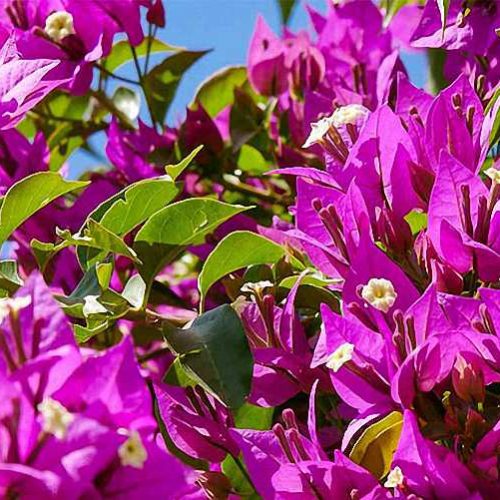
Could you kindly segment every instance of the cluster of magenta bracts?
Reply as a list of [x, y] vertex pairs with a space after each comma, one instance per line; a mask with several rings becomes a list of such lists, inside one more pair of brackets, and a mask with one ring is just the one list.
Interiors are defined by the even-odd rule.
[[[226, 108], [213, 118], [199, 105], [178, 127], [159, 132], [141, 122], [137, 131], [125, 130], [115, 119], [109, 124], [106, 152], [114, 170], [92, 175], [92, 184], [72, 203], [70, 218], [65, 201], [55, 202], [36, 214], [15, 233], [15, 255], [28, 281], [13, 297], [0, 303], [0, 493], [7, 498], [161, 498], [226, 498], [238, 492], [269, 498], [496, 498], [500, 493], [500, 167], [492, 140], [497, 130], [500, 41], [494, 29], [500, 27], [500, 8], [494, 0], [451, 0], [444, 28], [437, 1], [403, 7], [385, 28], [381, 11], [368, 0], [330, 2], [325, 15], [309, 10], [315, 34], [285, 32], [279, 38], [259, 19], [250, 47], [247, 70], [253, 89], [272, 105], [268, 136], [279, 173], [297, 195], [289, 211], [295, 223], [276, 218], [270, 228], [242, 215], [218, 229], [216, 239], [236, 229], [253, 229], [284, 246], [324, 283], [336, 301], [313, 310], [301, 307], [298, 293], [312, 273], [301, 274], [282, 303], [272, 282], [245, 283], [237, 302], [255, 364], [248, 404], [271, 416], [266, 430], [242, 429], [234, 412], [200, 387], [180, 388], [161, 381], [174, 356], [151, 359], [133, 345], [130, 335], [102, 353], [76, 345], [71, 324], [51, 295], [56, 288], [72, 292], [82, 275], [72, 250], [61, 251], [47, 274], [51, 291], [38, 273], [29, 243], [34, 238], [50, 242], [59, 226], [76, 232], [91, 210], [127, 184], [162, 173], [151, 154], [205, 145], [198, 163], [209, 170], [223, 160], [232, 108]], [[91, 1], [83, 7], [79, 0], [0, 1], [0, 23], [5, 30], [0, 58], [0, 193], [33, 171], [48, 170], [49, 150], [41, 132], [30, 142], [13, 127], [55, 87], [76, 94], [88, 91], [96, 63], [110, 51], [115, 34], [124, 32], [133, 46], [141, 42], [140, 6], [147, 8], [147, 21], [161, 27], [164, 17], [161, 1]], [[411, 85], [399, 53], [408, 48], [445, 50], [444, 78], [450, 83], [435, 96]], [[227, 186], [202, 178], [199, 171], [187, 171], [183, 196], [223, 195]], [[188, 314], [197, 301], [196, 281], [191, 275], [173, 287]], [[152, 410], [153, 402], [177, 453], [167, 450]], [[190, 251], [204, 259], [216, 240]], [[249, 183], [258, 189], [270, 181], [254, 177]]]

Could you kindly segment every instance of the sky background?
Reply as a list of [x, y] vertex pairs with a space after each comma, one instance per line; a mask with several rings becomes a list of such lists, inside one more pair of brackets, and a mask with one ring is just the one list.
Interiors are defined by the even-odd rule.
[[[166, 27], [158, 33], [158, 37], [168, 43], [195, 50], [212, 49], [212, 51], [201, 59], [186, 73], [180, 85], [167, 117], [167, 122], [172, 126], [181, 119], [197, 88], [206, 78], [216, 71], [226, 66], [245, 63], [249, 44], [257, 17], [260, 13], [274, 31], [279, 33], [281, 26], [279, 9], [276, 0], [164, 0], [166, 11]], [[411, 78], [416, 85], [424, 86], [426, 78], [423, 54], [410, 54], [403, 57]], [[83, 152], [78, 152], [70, 158], [71, 176], [76, 176], [86, 169], [98, 166], [97, 160]], [[308, 16], [304, 7], [306, 1], [298, 3], [292, 15], [289, 26], [293, 31], [310, 27]], [[326, 0], [308, 0], [308, 4], [321, 11], [326, 11]], [[105, 145], [105, 138], [101, 136], [95, 138], [93, 142], [96, 148], [102, 151]], [[129, 66], [123, 74], [135, 78], [135, 72]]]

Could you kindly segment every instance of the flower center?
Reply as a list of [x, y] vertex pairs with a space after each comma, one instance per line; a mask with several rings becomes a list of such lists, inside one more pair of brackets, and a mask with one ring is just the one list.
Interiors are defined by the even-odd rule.
[[485, 169], [485, 174], [492, 180], [494, 184], [500, 184], [500, 170], [497, 169], [493, 167], [491, 167], [486, 170]]
[[330, 356], [327, 361], [326, 366], [335, 372], [337, 372], [344, 364], [352, 359], [352, 355], [354, 350], [354, 345], [349, 343], [344, 343], [337, 348]]
[[384, 484], [385, 487], [390, 488], [394, 488], [402, 485], [404, 480], [404, 477], [402, 472], [399, 466], [396, 466], [395, 468], [390, 471]]
[[42, 427], [44, 432], [54, 435], [58, 439], [62, 439], [66, 436], [69, 425], [73, 422], [74, 416], [59, 402], [50, 398], [45, 398], [38, 406], [37, 408], [41, 414], [43, 419], [43, 425]]
[[363, 286], [361, 294], [363, 299], [375, 308], [386, 313], [387, 313], [394, 303], [397, 297], [393, 284], [388, 280], [381, 278], [373, 278], [364, 286]]
[[54, 41], [59, 43], [66, 37], [75, 33], [73, 22], [73, 16], [69, 12], [65, 11], [58, 11], [49, 15], [46, 20], [45, 29], [45, 33]]
[[148, 454], [142, 442], [140, 435], [137, 431], [131, 431], [131, 432], [127, 440], [122, 444], [118, 450], [118, 453], [122, 466], [130, 466], [138, 469], [142, 469], [145, 461], [147, 460]]
[[363, 119], [369, 114], [369, 110], [365, 107], [359, 104], [349, 104], [351, 105], [342, 106], [336, 109], [331, 117], [333, 125], [336, 127], [349, 124], [356, 125], [359, 121]]

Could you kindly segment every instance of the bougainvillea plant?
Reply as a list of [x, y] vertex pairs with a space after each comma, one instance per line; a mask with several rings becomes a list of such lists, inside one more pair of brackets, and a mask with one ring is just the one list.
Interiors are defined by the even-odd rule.
[[[183, 74], [206, 53], [165, 44], [159, 32], [166, 23], [162, 0], [0, 0], [0, 497], [8, 499], [187, 498], [342, 499], [394, 498], [495, 499], [500, 497], [500, 10], [498, 0], [329, 0], [323, 13], [307, 7], [312, 29], [293, 32], [285, 26], [294, 1], [280, 1], [284, 27], [278, 35], [259, 17], [250, 43], [246, 66], [226, 67], [200, 85], [183, 118], [172, 128], [165, 119]], [[424, 90], [413, 85], [400, 55], [409, 50], [427, 54], [430, 79]], [[78, 175], [67, 165], [76, 150], [95, 157], [96, 168]]]

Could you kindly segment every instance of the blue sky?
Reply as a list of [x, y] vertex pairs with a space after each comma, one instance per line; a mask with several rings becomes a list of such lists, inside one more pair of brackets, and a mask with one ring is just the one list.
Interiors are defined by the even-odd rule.
[[[280, 29], [280, 15], [276, 0], [165, 0], [167, 23], [166, 28], [159, 33], [159, 37], [170, 44], [182, 46], [195, 50], [212, 49], [214, 50], [195, 64], [185, 75], [167, 118], [170, 124], [175, 123], [185, 112], [186, 105], [190, 102], [199, 84], [211, 74], [225, 66], [245, 63], [249, 43], [257, 16], [261, 13], [268, 23], [277, 33]], [[426, 78], [423, 56], [411, 54], [404, 57], [410, 76], [416, 85], [423, 86]], [[78, 152], [70, 160], [72, 174], [76, 175], [88, 168], [95, 166], [96, 160], [83, 153]], [[309, 20], [303, 5], [297, 5], [291, 19], [290, 26], [292, 30], [309, 27]], [[309, 0], [308, 4], [324, 12], [327, 0]], [[93, 143], [100, 149], [104, 147], [104, 140], [101, 136]], [[133, 68], [127, 68], [126, 72], [133, 76]]]

